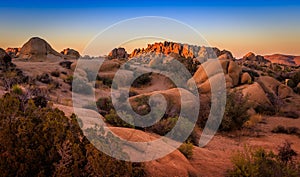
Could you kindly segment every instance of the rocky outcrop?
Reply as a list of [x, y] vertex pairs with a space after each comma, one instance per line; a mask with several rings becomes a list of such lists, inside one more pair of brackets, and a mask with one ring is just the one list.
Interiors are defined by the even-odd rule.
[[0, 70], [7, 70], [9, 67], [14, 66], [11, 61], [11, 57], [6, 53], [4, 49], [0, 48]]
[[8, 48], [4, 51], [6, 51], [8, 55], [9, 55], [13, 58], [17, 58], [19, 56], [21, 48]]
[[271, 77], [267, 76], [260, 76], [257, 81], [268, 95], [273, 97], [276, 96], [282, 99], [292, 96], [293, 92], [291, 88], [281, 83], [275, 79]]
[[11, 58], [6, 52], [4, 49], [0, 48], [0, 65], [6, 65], [10, 63], [11, 63]]
[[109, 53], [108, 58], [111, 59], [127, 59], [128, 57], [127, 51], [123, 48], [116, 48], [114, 49]]
[[67, 48], [68, 49], [63, 49], [65, 50], [61, 51], [61, 54], [65, 55], [67, 58], [68, 59], [69, 58], [73, 59], [77, 59], [81, 57], [80, 56], [79, 52], [73, 49]]
[[255, 55], [254, 53], [250, 52], [248, 53], [241, 59], [247, 62], [257, 62], [258, 64], [263, 63], [270, 63], [270, 61], [265, 59], [263, 56], [259, 55]]
[[187, 58], [197, 58], [202, 61], [203, 60], [205, 61], [210, 58], [214, 58], [219, 57], [223, 59], [233, 59], [232, 53], [226, 50], [220, 51], [219, 49], [215, 48], [201, 46], [191, 45], [164, 41], [166, 42], [161, 42], [152, 44], [148, 44], [148, 47], [144, 49], [144, 48], [140, 49], [140, 48], [134, 50], [130, 55], [131, 58], [147, 53], [151, 53], [168, 55], [174, 53], [172, 54], [176, 54], [180, 57]]
[[57, 59], [61, 59], [62, 55], [54, 50], [46, 41], [42, 39], [37, 37], [34, 37], [32, 38], [21, 47], [19, 58], [22, 59], [26, 59], [32, 61], [44, 61], [48, 59], [52, 60]]

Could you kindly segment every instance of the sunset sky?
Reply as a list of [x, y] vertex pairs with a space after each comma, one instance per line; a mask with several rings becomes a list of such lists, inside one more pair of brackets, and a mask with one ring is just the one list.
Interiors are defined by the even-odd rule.
[[[51, 44], [53, 48], [59, 51], [67, 47], [73, 48], [81, 52], [96, 35], [108, 27], [120, 21], [141, 16], [160, 16], [174, 19], [182, 22], [194, 28], [213, 46], [232, 51], [235, 57], [241, 57], [249, 51], [259, 54], [283, 53], [287, 54], [300, 55], [300, 2], [294, 1], [268, 1], [270, 2], [248, 1], [239, 2], [231, 1], [219, 1], [207, 2], [183, 0], [179, 1], [130, 1], [130, 2], [114, 0], [105, 2], [93, 0], [91, 1], [52, 1], [46, 2], [35, 0], [25, 0], [21, 2], [15, 1], [1, 1], [0, 6], [1, 27], [0, 25], [0, 47], [5, 49], [8, 47], [20, 47], [30, 38], [34, 36], [38, 36], [45, 39]], [[146, 43], [151, 41], [142, 40], [134, 44], [138, 47], [146, 47]], [[102, 51], [107, 51], [112, 50], [108, 48]], [[132, 29], [132, 34], [136, 29]], [[128, 52], [132, 52], [130, 47]], [[125, 31], [123, 35], [127, 35]]]

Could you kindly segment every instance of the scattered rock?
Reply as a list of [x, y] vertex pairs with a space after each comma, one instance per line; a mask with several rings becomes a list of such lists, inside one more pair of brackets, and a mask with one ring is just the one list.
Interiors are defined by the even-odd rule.
[[51, 76], [47, 73], [43, 73], [42, 75], [37, 76], [37, 80], [41, 82], [46, 84], [50, 84], [52, 80]]

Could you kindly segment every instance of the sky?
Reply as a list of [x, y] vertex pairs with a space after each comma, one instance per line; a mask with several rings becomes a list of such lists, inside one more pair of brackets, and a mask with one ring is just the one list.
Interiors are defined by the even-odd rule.
[[[300, 2], [291, 0], [283, 1], [273, 0], [265, 2], [255, 1], [257, 0], [236, 2], [237, 1], [192, 1], [188, 0], [174, 1], [136, 1], [134, 0], [129, 2], [116, 0], [112, 1], [86, 0], [68, 1], [60, 1], [56, 0], [48, 1], [32, 0], [14, 1], [0, 0], [0, 15], [1, 19], [0, 32], [0, 47], [4, 49], [8, 47], [20, 47], [32, 37], [37, 36], [42, 38], [49, 42], [52, 47], [58, 51], [60, 51], [65, 48], [73, 48], [81, 52], [86, 52], [86, 50], [99, 33], [109, 29], [113, 26], [121, 21], [126, 22], [127, 19], [138, 18], [145, 16], [153, 16], [167, 18], [177, 21], [198, 31], [208, 44], [223, 49], [230, 50], [236, 58], [241, 57], [250, 51], [262, 55], [277, 53], [300, 55]], [[117, 34], [110, 33], [102, 43], [108, 44], [94, 49], [96, 54], [99, 49], [99, 55], [102, 55], [109, 52], [117, 37], [121, 35], [126, 36], [137, 33], [143, 29], [143, 25], [125, 29], [116, 30]], [[161, 39], [157, 38], [147, 38], [130, 42], [124, 40], [124, 45], [129, 53], [136, 47], [146, 47], [147, 43], [151, 43]], [[191, 33], [187, 32], [178, 38], [178, 42], [189, 43], [189, 39], [194, 37]], [[171, 34], [176, 29], [166, 24], [158, 29]], [[153, 28], [143, 30], [158, 30], [154, 24]], [[197, 41], [192, 41], [193, 44], [198, 45]]]

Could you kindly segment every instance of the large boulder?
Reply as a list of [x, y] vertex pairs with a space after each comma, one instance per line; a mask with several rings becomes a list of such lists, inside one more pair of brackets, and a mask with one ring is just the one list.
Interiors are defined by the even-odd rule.
[[163, 95], [166, 101], [166, 105], [167, 105], [165, 114], [170, 117], [177, 116], [180, 112], [183, 107], [186, 110], [190, 110], [186, 112], [194, 111], [194, 107], [190, 106], [195, 104], [197, 101], [197, 99], [194, 94], [193, 94], [187, 90], [180, 88], [173, 88], [171, 89], [160, 91], [156, 91], [135, 96], [129, 98], [129, 101], [134, 110], [138, 110], [140, 108], [148, 109], [147, 102], [148, 100], [143, 99], [143, 98], [152, 96], [157, 95]]
[[252, 79], [249, 73], [247, 72], [246, 72], [242, 74], [241, 79], [241, 84], [248, 84], [252, 82]]
[[[201, 65], [199, 67], [191, 80], [188, 81], [188, 87], [193, 83], [192, 79], [193, 79], [200, 90], [201, 93], [206, 93], [210, 92], [210, 82], [214, 82], [213, 86], [214, 85], [217, 84], [219, 80], [217, 80], [222, 78], [220, 77], [225, 77], [226, 84], [226, 88], [231, 88], [239, 85], [240, 80], [240, 76], [242, 71], [241, 67], [237, 65], [234, 61], [226, 59], [220, 59], [218, 60], [212, 59], [206, 61]], [[218, 69], [221, 65], [222, 71]]]
[[34, 37], [32, 38], [21, 47], [19, 58], [22, 59], [27, 59], [31, 61], [44, 61], [48, 59], [52, 60], [57, 59], [61, 59], [62, 55], [54, 50], [46, 41], [42, 39], [37, 37]]
[[233, 86], [237, 86], [239, 83], [239, 79], [242, 69], [241, 67], [237, 65], [234, 61], [230, 61], [228, 68], [228, 75], [232, 78], [233, 84]]
[[257, 105], [266, 106], [264, 105], [270, 106], [271, 104], [271, 103], [268, 98], [265, 92], [260, 85], [256, 82], [252, 83], [254, 84], [248, 85], [244, 85], [239, 88], [240, 89], [241, 89], [243, 94], [253, 106], [254, 107], [259, 106]]
[[80, 56], [79, 52], [73, 49], [67, 48], [68, 49], [63, 49], [65, 50], [61, 51], [61, 54], [65, 55], [67, 58], [76, 59], [80, 58]]
[[108, 58], [111, 59], [127, 59], [128, 57], [128, 55], [125, 49], [123, 48], [117, 48], [113, 49], [108, 55]]
[[275, 79], [271, 77], [267, 76], [260, 76], [257, 81], [261, 86], [267, 94], [275, 96], [278, 96], [280, 98], [284, 98], [292, 96], [293, 92], [291, 88], [281, 83]]

